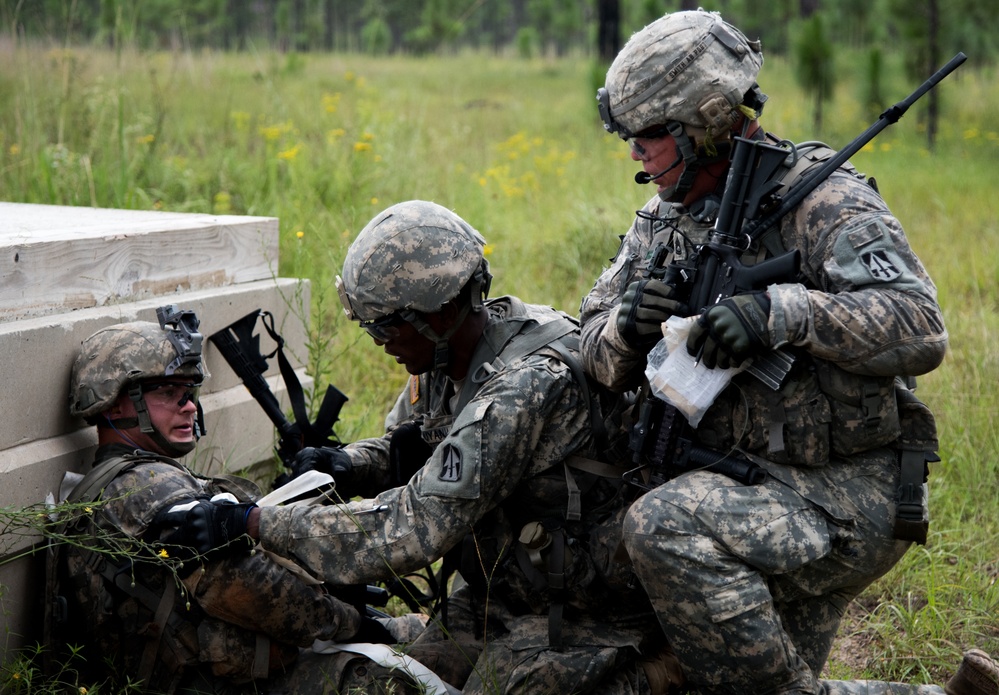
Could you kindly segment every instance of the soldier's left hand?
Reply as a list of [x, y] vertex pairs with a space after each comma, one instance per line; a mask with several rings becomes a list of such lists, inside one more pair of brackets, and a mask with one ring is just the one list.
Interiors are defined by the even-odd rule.
[[687, 341], [687, 350], [690, 355], [699, 357], [701, 362], [708, 368], [723, 368], [738, 367], [744, 360], [767, 350], [771, 345], [768, 324], [771, 303], [767, 293], [760, 291], [729, 297], [706, 309], [691, 328]]
[[244, 552], [252, 548], [254, 544], [253, 539], [247, 535], [247, 520], [249, 513], [257, 505], [250, 503], [235, 504], [226, 502], [200, 499], [186, 504], [178, 504], [157, 514], [152, 527], [159, 535], [159, 543], [169, 548], [188, 549], [200, 556], [223, 553]]

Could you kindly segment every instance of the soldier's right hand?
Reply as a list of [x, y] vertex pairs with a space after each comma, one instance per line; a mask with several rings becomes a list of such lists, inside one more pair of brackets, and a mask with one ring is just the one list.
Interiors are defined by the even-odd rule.
[[292, 465], [292, 478], [297, 477], [308, 471], [313, 470], [328, 474], [334, 478], [336, 490], [341, 497], [346, 498], [352, 497], [351, 490], [351, 485], [353, 477], [353, 469], [350, 457], [343, 449], [335, 447], [307, 447], [299, 451]]
[[674, 288], [654, 278], [633, 281], [626, 290], [616, 316], [617, 328], [622, 338], [634, 349], [648, 350], [664, 336], [660, 325], [674, 315], [682, 315], [685, 309], [682, 302], [672, 299]]
[[247, 533], [247, 519], [250, 512], [257, 505], [250, 503], [235, 503], [202, 499], [182, 504], [177, 504], [158, 514], [152, 526], [159, 531], [159, 541], [169, 553], [171, 547], [178, 549], [178, 555], [185, 551], [193, 551], [198, 557], [246, 551], [253, 547], [254, 541]]

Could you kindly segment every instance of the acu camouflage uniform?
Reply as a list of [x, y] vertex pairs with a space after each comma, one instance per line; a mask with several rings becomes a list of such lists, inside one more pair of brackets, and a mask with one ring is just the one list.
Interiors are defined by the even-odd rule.
[[[85, 644], [85, 657], [96, 678], [107, 678], [119, 688], [140, 683], [144, 692], [223, 693], [256, 692], [265, 686], [269, 693], [338, 692], [341, 687], [360, 685], [368, 692], [381, 692], [380, 684], [391, 678], [365, 659], [352, 654], [314, 655], [307, 649], [316, 639], [341, 641], [356, 634], [363, 621], [356, 610], [294, 574], [263, 553], [235, 554], [200, 560], [179, 545], [153, 555], [163, 531], [157, 518], [174, 505], [227, 493], [246, 503], [256, 499], [260, 491], [249, 481], [231, 476], [203, 479], [172, 458], [112, 442], [97, 449], [94, 467], [68, 496], [77, 512], [65, 522], [66, 533], [79, 541], [58, 546], [49, 556], [52, 599], [66, 593], [69, 619], [63, 627], [49, 627], [70, 644]], [[96, 425], [125, 392], [134, 403], [139, 418], [106, 420], [111, 426], [150, 432], [155, 445], [180, 455], [193, 448], [193, 442], [174, 445], [153, 427], [142, 390], [144, 380], [167, 376], [193, 380], [192, 388], [202, 383], [206, 373], [201, 357], [201, 337], [194, 311], [180, 311], [173, 305], [156, 310], [161, 324], [140, 321], [105, 327], [86, 339], [72, 368], [70, 412]], [[392, 693], [412, 692], [395, 678]], [[195, 387], [180, 404], [197, 398]]]
[[[63, 554], [79, 617], [73, 624], [85, 630], [91, 661], [116, 678], [129, 677], [133, 683], [141, 679], [149, 692], [257, 692], [267, 680], [269, 692], [293, 692], [285, 683], [307, 684], [310, 692], [335, 692], [351, 658], [345, 654], [326, 657], [321, 665], [307, 660], [308, 677], [296, 672], [299, 647], [308, 647], [317, 639], [342, 640], [356, 633], [361, 619], [355, 609], [303, 581], [262, 553], [235, 555], [205, 562], [187, 573], [169, 558], [116, 565], [112, 556], [68, 545]], [[227, 478], [209, 479], [198, 477], [172, 459], [118, 445], [99, 448], [95, 467], [124, 465], [122, 471], [107, 484], [89, 519], [77, 523], [75, 530], [110, 548], [122, 536], [151, 541], [148, 531], [160, 511], [195, 498], [229, 492], [245, 500], [253, 485], [247, 481]]]
[[[433, 625], [413, 644], [410, 654], [466, 693], [502, 692], [647, 693], [650, 689], [637, 662], [647, 634], [660, 634], [646, 597], [612, 556], [619, 543], [623, 505], [618, 481], [569, 470], [564, 464], [576, 452], [588, 453], [591, 442], [589, 406], [569, 368], [553, 350], [543, 348], [509, 361], [492, 359], [528, 325], [567, 322], [567, 339], [576, 335], [576, 327], [557, 311], [506, 297], [486, 301], [490, 318], [465, 381], [453, 382], [439, 369], [411, 379], [386, 421], [389, 435], [348, 445], [356, 477], [368, 485], [387, 474], [392, 430], [418, 422], [433, 454], [405, 485], [383, 492], [372, 499], [318, 508], [262, 508], [259, 532], [262, 546], [287, 556], [319, 576], [345, 583], [387, 579], [423, 568], [455, 548], [461, 555], [461, 580], [447, 603], [447, 626]], [[549, 565], [553, 546], [535, 548], [543, 539], [564, 535], [565, 563]], [[565, 604], [555, 627], [563, 648], [551, 650], [550, 609], [553, 602]], [[571, 489], [579, 487], [581, 518], [566, 520]], [[548, 572], [560, 574], [565, 590], [553, 593]]]
[[[771, 344], [795, 353], [797, 360], [787, 384], [776, 393], [747, 373], [737, 375], [704, 416], [694, 435], [699, 445], [721, 452], [739, 450], [757, 462], [769, 473], [764, 484], [748, 487], [721, 475], [702, 471], [680, 475], [636, 501], [625, 522], [625, 545], [688, 679], [709, 693], [809, 693], [942, 692], [938, 687], [917, 688], [879, 683], [822, 683], [817, 680], [848, 602], [896, 563], [910, 543], [894, 538], [901, 449], [916, 449], [920, 464], [936, 444], [932, 416], [899, 378], [930, 372], [943, 360], [947, 337], [932, 281], [910, 247], [902, 229], [874, 188], [846, 164], [810, 193], [763, 243], [756, 243], [742, 258], [746, 265], [791, 248], [801, 250], [803, 282], [778, 283], [767, 288], [772, 303], [768, 327]], [[690, 256], [694, 244], [707, 242], [717, 209], [717, 198], [702, 199], [689, 208], [655, 197], [643, 209], [660, 220], [637, 217], [610, 265], [581, 304], [581, 351], [586, 369], [607, 387], [619, 390], [636, 387], [642, 379], [646, 354], [631, 347], [619, 333], [615, 316], [627, 287], [641, 277], [651, 250], [664, 241], [672, 252], [666, 262]], [[747, 53], [743, 37], [739, 52], [694, 48], [684, 61], [701, 53], [700, 74], [730, 73], [702, 61]], [[712, 32], [731, 38], [736, 30], [721, 31], [713, 15], [703, 13]], [[679, 13], [695, 25], [702, 20], [692, 13]], [[798, 169], [784, 180], [787, 186], [803, 173]], [[677, 82], [697, 73], [680, 71]], [[650, 27], [637, 36], [648, 41]]]
[[[689, 678], [714, 686], [755, 683], [757, 692], [819, 692], [815, 677], [826, 660], [846, 604], [897, 562], [909, 545], [893, 536], [899, 478], [900, 404], [915, 399], [895, 377], [925, 373], [940, 364], [947, 339], [933, 283], [909, 245], [900, 226], [872, 187], [842, 169], [817, 188], [779, 225], [782, 247], [801, 250], [806, 284], [777, 284], [768, 288], [772, 304], [769, 329], [773, 346], [790, 346], [798, 358], [787, 386], [776, 393], [748, 374], [738, 374], [705, 415], [694, 434], [699, 444], [721, 452], [737, 449], [752, 456], [770, 473], [766, 484], [748, 488], [715, 473], [686, 474], [649, 493], [632, 508], [625, 533], [629, 552]], [[714, 218], [697, 219], [683, 206], [663, 203], [657, 195], [644, 209], [669, 220], [661, 224], [637, 217], [612, 264], [581, 304], [582, 350], [585, 367], [605, 385], [621, 390], [638, 384], [646, 359], [621, 339], [613, 316], [626, 287], [641, 276], [647, 256], [659, 239], [667, 238], [677, 259], [690, 252], [672, 225], [695, 243], [706, 242]], [[916, 404], [917, 416], [931, 427], [929, 412]]]

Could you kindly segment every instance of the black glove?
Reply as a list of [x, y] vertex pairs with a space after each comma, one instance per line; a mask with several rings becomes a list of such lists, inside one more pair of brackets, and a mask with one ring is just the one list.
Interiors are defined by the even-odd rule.
[[192, 550], [195, 556], [219, 555], [247, 551], [253, 547], [255, 541], [246, 534], [248, 513], [257, 505], [250, 503], [234, 503], [219, 501], [199, 500], [189, 505], [176, 505], [158, 514], [153, 525], [159, 532], [159, 542], [170, 552], [171, 547], [175, 548], [178, 555], [190, 554]]
[[385, 626], [377, 619], [367, 616], [362, 616], [360, 625], [356, 634], [350, 638], [349, 642], [362, 643], [394, 644], [398, 641]]
[[691, 328], [686, 342], [688, 354], [699, 357], [701, 362], [708, 368], [718, 367], [724, 369], [741, 365], [744, 360], [767, 350], [771, 346], [768, 324], [771, 303], [768, 295], [762, 291], [733, 296], [725, 299], [705, 310]]
[[623, 339], [632, 347], [636, 349], [648, 350], [663, 337], [661, 324], [672, 316], [685, 313], [685, 308], [682, 303], [672, 298], [674, 291], [673, 287], [653, 278], [633, 281], [626, 290], [616, 316], [617, 328]]
[[353, 468], [349, 454], [339, 447], [322, 447], [318, 448], [306, 447], [297, 454], [292, 466], [292, 478], [297, 477], [308, 471], [313, 470], [328, 474], [334, 478], [336, 490], [341, 497], [348, 499], [354, 495], [351, 489], [351, 485], [353, 478]]

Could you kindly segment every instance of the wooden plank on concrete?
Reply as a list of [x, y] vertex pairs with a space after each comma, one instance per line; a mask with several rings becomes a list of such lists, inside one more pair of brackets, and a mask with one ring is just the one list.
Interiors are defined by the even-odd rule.
[[[254, 310], [263, 309], [275, 315], [275, 327], [285, 339], [289, 360], [295, 368], [305, 363], [306, 326], [304, 320], [309, 302], [308, 284], [291, 278], [260, 281], [178, 294], [112, 307], [86, 309], [50, 316], [0, 323], [0, 381], [12, 400], [0, 430], [0, 450], [69, 432], [81, 426], [83, 420], [72, 420], [67, 409], [71, 366], [83, 341], [97, 330], [110, 324], [138, 320], [156, 322], [155, 307], [174, 302], [181, 308], [194, 310], [201, 321], [200, 330], [206, 337]], [[205, 384], [203, 395], [241, 384], [213, 345], [205, 339], [204, 346], [205, 361], [212, 376]], [[261, 348], [266, 354], [274, 348], [272, 342], [259, 325]], [[268, 374], [278, 374], [277, 360], [272, 360]], [[31, 394], [15, 401], [12, 394]]]
[[278, 242], [278, 222], [276, 218], [69, 207], [0, 202], [0, 322], [133, 301], [183, 291], [204, 289], [271, 278], [277, 276]]

